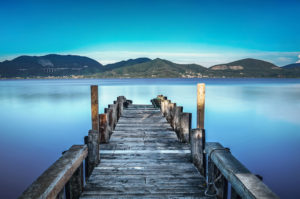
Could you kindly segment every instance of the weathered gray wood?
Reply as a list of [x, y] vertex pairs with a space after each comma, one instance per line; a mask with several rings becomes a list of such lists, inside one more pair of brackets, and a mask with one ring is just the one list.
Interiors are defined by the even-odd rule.
[[99, 131], [99, 122], [98, 113], [99, 115], [98, 106], [98, 86], [96, 85], [92, 85], [91, 88], [91, 107], [92, 123], [92, 129], [97, 131], [98, 133]]
[[57, 199], [64, 199], [65, 197], [65, 192], [64, 187], [58, 194], [56, 198]]
[[111, 121], [110, 119], [111, 123], [111, 126], [110, 126], [113, 131], [115, 127], [118, 120], [118, 113], [117, 108], [118, 110], [118, 105], [116, 104], [111, 104], [107, 106], [109, 107], [108, 108], [112, 110], [110, 110], [111, 112], [111, 119], [110, 117]]
[[109, 108], [105, 108], [105, 112], [107, 116], [106, 118], [107, 120], [107, 125], [106, 129], [109, 133], [109, 137], [110, 137], [113, 131], [113, 110]]
[[266, 185], [253, 174], [233, 156], [231, 153], [224, 149], [222, 145], [218, 143], [206, 143], [205, 150], [212, 160], [218, 169], [228, 181], [239, 195], [243, 198], [265, 198], [263, 199], [272, 198], [280, 198], [276, 194], [271, 191]]
[[[222, 199], [227, 199], [228, 192], [227, 194], [228, 187], [228, 183], [224, 176], [221, 173], [210, 158], [208, 158], [208, 183], [209, 181], [208, 187], [208, 191], [207, 193], [211, 195], [215, 195], [216, 193], [216, 197]], [[214, 183], [215, 187], [213, 185]]]
[[179, 134], [180, 136], [180, 140], [185, 143], [189, 143], [190, 138], [189, 138], [191, 127], [191, 115], [192, 117], [191, 113], [181, 113], [180, 116], [180, 129]]
[[73, 175], [70, 179], [66, 186], [66, 198], [69, 199], [78, 199], [80, 197], [81, 193], [83, 190], [83, 185], [84, 187], [83, 180], [83, 165], [81, 162], [81, 164], [77, 169]]
[[205, 133], [204, 129], [193, 129], [191, 132], [191, 137], [190, 135], [191, 141], [191, 145], [192, 159], [194, 164], [202, 175], [205, 176], [206, 176], [206, 160], [204, 152], [205, 144]]
[[90, 176], [95, 166], [100, 162], [99, 147], [99, 134], [98, 132], [94, 130], [90, 130], [88, 134], [88, 144], [87, 142], [88, 148], [88, 156], [87, 160], [88, 162], [87, 167], [88, 165], [87, 172], [87, 176]]
[[27, 188], [19, 198], [23, 199], [50, 198], [56, 198], [63, 189], [66, 184], [73, 175], [75, 171], [79, 168], [83, 161], [86, 157], [88, 152], [86, 145], [74, 145], [66, 152], [53, 164], [34, 182]]
[[150, 196], [161, 197], [180, 196], [185, 197], [196, 196], [200, 198], [204, 198], [205, 179], [199, 173], [197, 169], [191, 162], [191, 155], [190, 146], [186, 143], [181, 143], [177, 138], [176, 134], [166, 120], [159, 111], [152, 106], [143, 106], [130, 105], [128, 108], [123, 110], [123, 114], [120, 118], [112, 135], [109, 143], [100, 145], [101, 163], [96, 166], [88, 180], [84, 191], [81, 196], [83, 198], [93, 197], [128, 198], [133, 198], [137, 197], [146, 198]]
[[173, 128], [175, 131], [178, 137], [178, 139], [180, 139], [179, 135], [180, 129], [180, 116], [183, 110], [183, 107], [181, 106], [176, 106], [174, 114], [173, 124]]
[[168, 110], [166, 119], [172, 126], [173, 116], [173, 110], [176, 106], [176, 103], [169, 103], [168, 106]]
[[126, 102], [126, 98], [123, 96], [119, 96], [118, 98], [117, 96], [118, 107], [119, 109], [118, 114], [118, 118], [120, 118], [123, 113], [123, 109], [124, 105], [123, 107], [125, 100]]

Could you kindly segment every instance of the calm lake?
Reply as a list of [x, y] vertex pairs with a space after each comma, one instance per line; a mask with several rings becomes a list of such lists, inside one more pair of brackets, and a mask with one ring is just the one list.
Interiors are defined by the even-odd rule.
[[83, 144], [83, 138], [91, 127], [90, 112], [90, 84], [99, 84], [99, 94], [100, 112], [115, 100], [117, 96], [123, 95], [137, 103], [150, 104], [150, 100], [160, 94], [165, 95], [174, 102], [184, 107], [184, 112], [191, 112], [193, 117], [192, 126], [196, 127], [196, 83], [206, 83], [206, 99], [205, 126], [207, 134], [207, 140], [220, 142], [223, 146], [230, 147], [232, 153], [254, 173], [262, 175], [266, 184], [282, 198], [293, 198], [300, 195], [300, 179], [300, 79], [104, 79], [88, 80], [6, 80], [0, 81], [0, 183], [0, 198], [16, 198], [46, 169], [60, 156], [62, 152], [74, 144]]

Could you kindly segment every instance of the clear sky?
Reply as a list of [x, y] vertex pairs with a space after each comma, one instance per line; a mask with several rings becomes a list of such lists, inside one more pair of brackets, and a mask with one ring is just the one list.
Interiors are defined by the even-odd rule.
[[300, 0], [203, 0], [120, 0], [94, 1], [90, 0], [74, 1], [51, 0], [21, 1], [8, 0], [0, 3], [0, 60], [10, 59], [22, 54], [35, 55], [42, 55], [50, 53], [71, 54], [85, 55], [95, 59], [104, 64], [130, 58], [145, 57], [154, 58], [158, 57], [181, 63], [197, 63], [207, 66], [249, 57], [267, 60], [279, 65], [296, 62], [300, 60], [300, 8]]

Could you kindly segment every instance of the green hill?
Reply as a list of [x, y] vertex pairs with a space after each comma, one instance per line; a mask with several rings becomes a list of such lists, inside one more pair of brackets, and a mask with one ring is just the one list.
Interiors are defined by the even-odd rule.
[[219, 76], [232, 77], [279, 77], [284, 74], [284, 73], [283, 69], [269, 62], [268, 62], [261, 60], [249, 58], [245, 59], [244, 59], [224, 64], [220, 64], [210, 67], [211, 75]]
[[62, 55], [51, 54], [43, 56], [21, 56], [9, 61], [0, 62], [0, 77], [4, 78], [21, 77], [21, 78], [34, 77], [59, 76], [82, 75], [94, 74], [98, 72], [103, 71], [104, 67], [98, 62], [94, 60], [87, 57], [72, 55]]
[[101, 73], [99, 73], [95, 76], [99, 77], [112, 78], [118, 78], [122, 77], [124, 78], [128, 77], [133, 78], [143, 78], [141, 77], [150, 78], [160, 78], [167, 77], [171, 78], [180, 77], [202, 77], [202, 74], [208, 69], [202, 66], [194, 64], [178, 64], [165, 60], [157, 58], [153, 60], [142, 63], [132, 65], [119, 68]]
[[179, 64], [159, 58], [152, 60], [148, 58], [143, 58], [131, 59], [111, 64], [104, 66], [98, 62], [87, 57], [72, 55], [61, 55], [49, 54], [51, 55], [39, 56], [21, 56], [9, 61], [0, 62], [0, 78], [79, 78], [77, 77], [84, 78], [200, 78], [205, 77], [218, 78], [241, 77], [251, 77], [256, 78], [269, 77], [279, 77], [300, 78], [300, 67], [294, 64], [286, 67], [279, 67], [269, 62], [255, 59], [244, 59], [224, 64], [219, 64], [208, 68], [195, 64]]

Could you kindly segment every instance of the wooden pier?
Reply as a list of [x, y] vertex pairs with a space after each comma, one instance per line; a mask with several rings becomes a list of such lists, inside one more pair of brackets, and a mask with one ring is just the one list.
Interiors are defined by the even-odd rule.
[[23, 193], [19, 198], [77, 198], [87, 199], [92, 198], [213, 198], [230, 198], [234, 199], [243, 198], [278, 198], [257, 176], [253, 174], [234, 157], [229, 150], [218, 143], [206, 143], [204, 126], [205, 84], [198, 84], [197, 95], [197, 129], [191, 129], [191, 114], [183, 112], [183, 107], [177, 105], [161, 95], [151, 100], [151, 104], [144, 105], [132, 104], [132, 101], [121, 96], [104, 110], [103, 114], [98, 114], [98, 86], [91, 86], [92, 128], [84, 139], [84, 145], [74, 145], [67, 151], [30, 186]]

